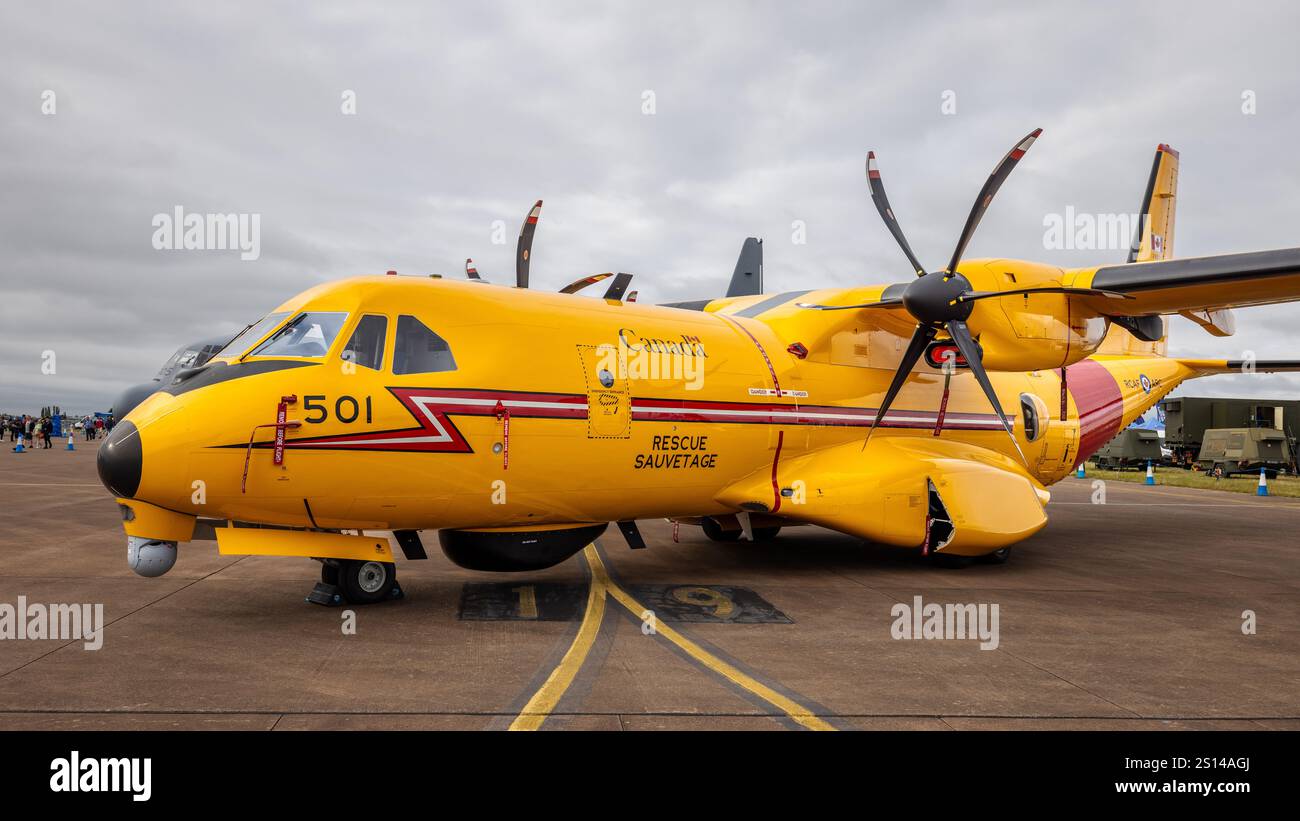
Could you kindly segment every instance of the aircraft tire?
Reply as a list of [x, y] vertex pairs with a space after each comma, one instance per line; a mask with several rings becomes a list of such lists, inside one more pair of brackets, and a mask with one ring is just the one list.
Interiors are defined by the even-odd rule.
[[372, 604], [389, 599], [396, 584], [396, 569], [394, 563], [388, 562], [349, 560], [342, 560], [338, 569], [338, 585], [345, 599], [351, 604]]
[[1010, 558], [1012, 547], [1005, 547], [987, 554], [982, 555], [977, 558], [977, 561], [984, 564], [1005, 564]]
[[331, 564], [327, 561], [323, 561], [321, 568], [321, 582], [327, 584], [338, 586], [339, 582], [339, 567], [335, 564]]
[[718, 542], [733, 542], [738, 540], [743, 533], [739, 529], [732, 531], [723, 530], [719, 524], [711, 518], [705, 518], [702, 523], [702, 528], [705, 534], [710, 540]]

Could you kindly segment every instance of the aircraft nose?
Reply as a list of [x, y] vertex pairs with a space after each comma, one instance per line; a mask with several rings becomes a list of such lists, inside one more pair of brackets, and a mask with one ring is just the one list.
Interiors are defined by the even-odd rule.
[[111, 409], [116, 419], [122, 420], [140, 403], [159, 389], [161, 383], [155, 382], [149, 382], [128, 387], [115, 401]]
[[97, 470], [101, 481], [111, 492], [120, 497], [132, 498], [139, 487], [142, 473], [142, 450], [139, 431], [131, 421], [122, 421], [117, 424], [99, 449], [97, 455]]

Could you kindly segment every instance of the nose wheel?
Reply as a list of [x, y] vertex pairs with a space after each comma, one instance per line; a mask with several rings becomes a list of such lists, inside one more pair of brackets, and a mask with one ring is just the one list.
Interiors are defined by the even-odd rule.
[[362, 605], [403, 598], [404, 594], [396, 581], [396, 566], [392, 562], [322, 559], [321, 581], [307, 598], [308, 602], [331, 606], [346, 604]]

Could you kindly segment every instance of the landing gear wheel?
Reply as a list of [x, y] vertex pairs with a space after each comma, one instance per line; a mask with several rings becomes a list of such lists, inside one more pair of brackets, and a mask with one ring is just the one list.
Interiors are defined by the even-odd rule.
[[1009, 559], [1011, 552], [1011, 547], [1006, 547], [978, 557], [977, 561], [984, 564], [1005, 564]]
[[321, 573], [321, 583], [337, 586], [339, 585], [339, 566], [336, 564], [331, 564], [327, 560], [322, 562]]
[[342, 560], [337, 570], [338, 585], [345, 599], [352, 604], [367, 604], [380, 602], [392, 598], [396, 587], [396, 579], [395, 564], [388, 562], [349, 560]]
[[754, 528], [752, 532], [754, 541], [757, 542], [769, 541], [775, 538], [781, 530], [781, 525], [761, 528]]
[[733, 531], [723, 530], [719, 524], [712, 518], [705, 518], [702, 522], [702, 528], [705, 535], [710, 539], [717, 542], [733, 542], [738, 540], [743, 533], [739, 528]]

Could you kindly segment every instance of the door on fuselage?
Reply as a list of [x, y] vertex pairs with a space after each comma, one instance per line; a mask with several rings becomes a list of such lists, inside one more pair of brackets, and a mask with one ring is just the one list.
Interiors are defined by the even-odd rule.
[[619, 348], [611, 345], [577, 345], [583, 373], [588, 403], [588, 415], [587, 436], [591, 439], [626, 439], [631, 437], [631, 401], [627, 367], [618, 359]]

